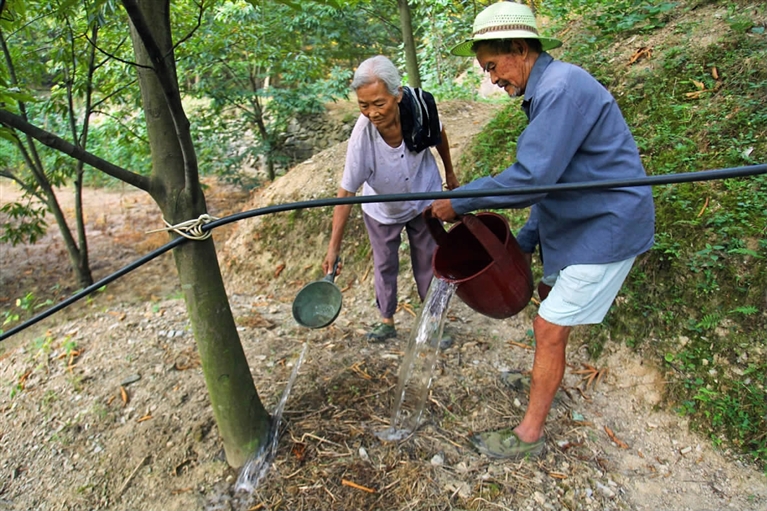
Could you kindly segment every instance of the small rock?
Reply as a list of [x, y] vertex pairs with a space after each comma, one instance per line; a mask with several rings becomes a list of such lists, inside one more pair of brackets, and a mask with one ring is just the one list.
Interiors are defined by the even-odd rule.
[[124, 378], [120, 383], [121, 386], [127, 386], [140, 380], [142, 375], [138, 374], [133, 374]]
[[443, 455], [437, 454], [431, 458], [431, 465], [436, 467], [441, 466], [443, 465], [444, 461]]
[[457, 483], [453, 485], [451, 489], [455, 493], [461, 498], [466, 499], [470, 497], [472, 492], [471, 493], [471, 488], [468, 483], [462, 481]]
[[567, 509], [572, 510], [576, 509], [576, 504], [575, 491], [572, 489], [568, 489], [565, 493], [562, 498], [562, 503]]
[[615, 492], [607, 486], [604, 485], [599, 482], [596, 482], [597, 490], [605, 497], [611, 499], [615, 497]]
[[358, 453], [359, 451], [359, 455], [362, 460], [368, 462], [370, 461], [369, 456], [365, 448], [364, 447], [360, 447]]

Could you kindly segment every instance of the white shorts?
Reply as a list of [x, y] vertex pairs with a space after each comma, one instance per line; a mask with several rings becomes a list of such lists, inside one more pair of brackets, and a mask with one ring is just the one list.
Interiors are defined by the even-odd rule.
[[542, 318], [551, 323], [562, 326], [570, 326], [601, 323], [619, 291], [633, 264], [635, 257], [626, 260], [607, 264], [582, 264], [568, 266], [557, 273], [543, 278], [543, 283], [553, 287], [546, 299], [542, 301], [538, 313]]

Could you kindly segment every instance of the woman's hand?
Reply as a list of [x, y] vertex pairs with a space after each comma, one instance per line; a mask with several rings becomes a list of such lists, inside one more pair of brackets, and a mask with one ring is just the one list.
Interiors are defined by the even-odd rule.
[[325, 274], [328, 275], [332, 273], [336, 260], [338, 260], [338, 266], [335, 273], [334, 277], [340, 274], [342, 267], [342, 262], [338, 258], [339, 256], [338, 251], [333, 251], [329, 249], [325, 259], [322, 263], [322, 267]]
[[446, 179], [445, 188], [448, 190], [453, 190], [459, 187], [461, 185], [460, 184], [457, 178], [453, 172], [449, 172], [451, 173], [446, 173]]

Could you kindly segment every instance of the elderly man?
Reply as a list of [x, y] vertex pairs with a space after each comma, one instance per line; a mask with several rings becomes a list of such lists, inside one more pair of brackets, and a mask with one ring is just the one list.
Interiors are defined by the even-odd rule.
[[[654, 231], [654, 206], [650, 187], [640, 187], [513, 196], [439, 200], [432, 205], [432, 214], [445, 221], [454, 221], [460, 214], [479, 209], [531, 207], [528, 220], [516, 237], [529, 260], [536, 247], [540, 246], [543, 272], [542, 300], [533, 322], [535, 349], [528, 406], [521, 423], [515, 427], [473, 435], [472, 442], [480, 452], [495, 458], [519, 458], [538, 455], [544, 450], [544, 423], [564, 375], [568, 337], [573, 326], [600, 323], [614, 300], [637, 255], [652, 247]], [[524, 95], [521, 106], [530, 121], [517, 143], [516, 162], [496, 176], [477, 179], [459, 190], [489, 190], [646, 176], [636, 144], [612, 95], [598, 82], [580, 67], [555, 60], [545, 51], [562, 45], [558, 40], [540, 36], [532, 13], [527, 6], [511, 2], [498, 2], [479, 13], [474, 22], [474, 38], [455, 47], [451, 53], [460, 56], [474, 56], [495, 85], [504, 89], [512, 97]]]
[[[451, 190], [459, 185], [452, 167], [447, 136], [439, 120], [436, 105], [431, 95], [424, 91], [401, 86], [400, 74], [390, 60], [381, 55], [363, 61], [355, 72], [351, 87], [355, 91], [361, 114], [357, 121], [349, 140], [344, 171], [337, 197], [353, 196], [361, 186], [363, 195], [393, 194], [438, 191], [442, 189], [442, 181], [436, 161], [428, 147], [435, 147], [444, 164], [446, 187]], [[375, 295], [381, 318], [367, 335], [368, 340], [376, 342], [395, 337], [394, 315], [397, 305], [397, 279], [399, 268], [399, 249], [402, 229], [407, 230], [413, 271], [420, 299], [424, 300], [433, 276], [431, 259], [436, 245], [421, 214], [431, 201], [414, 200], [398, 202], [362, 204], [362, 210], [373, 253]], [[345, 227], [351, 211], [351, 205], [341, 205], [334, 208], [331, 237], [323, 267], [326, 273], [330, 273], [339, 254]]]

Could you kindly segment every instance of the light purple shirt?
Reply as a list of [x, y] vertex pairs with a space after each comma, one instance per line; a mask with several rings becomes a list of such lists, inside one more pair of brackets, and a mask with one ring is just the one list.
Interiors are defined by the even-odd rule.
[[[416, 153], [409, 151], [403, 141], [396, 149], [385, 142], [376, 128], [365, 116], [360, 115], [353, 130], [348, 144], [345, 167], [341, 183], [342, 189], [355, 193], [362, 186], [362, 196], [374, 195], [441, 191], [442, 181], [436, 161], [430, 149]], [[418, 215], [430, 204], [433, 200], [414, 200], [397, 202], [361, 204], [363, 211], [380, 223], [385, 224], [406, 223]]]

